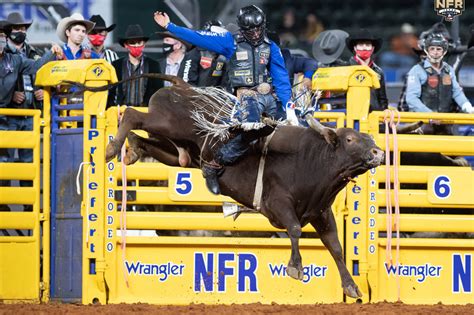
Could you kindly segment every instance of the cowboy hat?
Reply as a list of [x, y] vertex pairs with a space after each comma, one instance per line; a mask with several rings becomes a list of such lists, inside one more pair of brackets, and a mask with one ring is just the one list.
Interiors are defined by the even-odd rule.
[[6, 28], [10, 25], [8, 21], [4, 20], [0, 20], [0, 31], [4, 32]]
[[10, 25], [7, 27], [10, 28], [13, 26], [24, 26], [28, 29], [31, 25], [33, 21], [25, 21], [23, 17], [20, 13], [16, 12], [12, 12], [7, 16], [7, 20], [6, 20]]
[[179, 38], [175, 35], [172, 33], [168, 31], [162, 31], [160, 32], [155, 32], [155, 36], [156, 35], [160, 38], [162, 38], [169, 37], [177, 40], [184, 44], [184, 47], [185, 45], [187, 51], [191, 49], [193, 45]]
[[93, 28], [95, 24], [95, 23], [92, 22], [84, 19], [82, 15], [78, 13], [74, 13], [69, 17], [64, 18], [59, 22], [57, 26], [56, 33], [60, 40], [64, 42], [65, 43], [67, 43], [67, 37], [65, 33], [66, 31], [71, 25], [76, 24], [81, 24], [85, 26], [86, 28], [86, 33], [89, 33]]
[[128, 25], [125, 33], [125, 37], [119, 38], [119, 44], [124, 47], [126, 41], [129, 40], [134, 40], [143, 39], [146, 43], [149, 39], [149, 37], [145, 36], [143, 31], [140, 25], [136, 24], [132, 25]]
[[352, 52], [357, 42], [364, 41], [370, 41], [374, 47], [374, 53], [378, 53], [376, 52], [381, 48], [383, 40], [380, 38], [376, 38], [371, 32], [366, 29], [361, 29], [357, 31], [352, 33], [347, 39], [346, 37], [346, 44], [348, 49]]
[[339, 58], [343, 52], [345, 48], [345, 40], [350, 35], [346, 32], [341, 30], [328, 30], [320, 33], [313, 43], [312, 48], [313, 55], [317, 61], [323, 64], [329, 64], [333, 62]]
[[111, 24], [110, 26], [106, 27], [106, 24], [103, 18], [99, 15], [92, 15], [89, 20], [95, 23], [93, 30], [98, 32], [105, 31], [110, 32], [114, 30], [116, 26], [116, 24]]

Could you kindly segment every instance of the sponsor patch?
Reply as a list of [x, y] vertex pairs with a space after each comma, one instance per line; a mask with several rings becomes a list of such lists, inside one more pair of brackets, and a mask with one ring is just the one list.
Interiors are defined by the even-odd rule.
[[248, 84], [252, 84], [253, 83], [253, 79], [251, 77], [247, 77], [246, 79], [246, 83]]
[[234, 75], [237, 76], [246, 76], [251, 74], [250, 70], [236, 70], [238, 71], [234, 71]]
[[450, 75], [446, 74], [444, 75], [443, 76], [442, 81], [443, 85], [452, 85], [452, 81]]
[[222, 76], [222, 70], [217, 70], [213, 71], [211, 76], [215, 77]]
[[239, 60], [248, 60], [248, 55], [247, 51], [240, 51], [236, 53], [236, 59]]
[[222, 70], [223, 66], [224, 66], [224, 62], [217, 62], [215, 70], [216, 69], [217, 71]]
[[211, 67], [212, 63], [212, 58], [208, 57], [201, 57], [200, 62], [201, 67], [205, 69], [209, 69], [207, 68]]
[[432, 88], [434, 88], [438, 86], [439, 80], [438, 76], [436, 75], [431, 75], [429, 76], [428, 77], [428, 85]]

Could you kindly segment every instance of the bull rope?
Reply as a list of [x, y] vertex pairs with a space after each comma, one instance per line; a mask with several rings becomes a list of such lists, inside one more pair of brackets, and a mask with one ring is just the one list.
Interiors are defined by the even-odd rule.
[[263, 189], [263, 176], [265, 165], [266, 157], [268, 152], [268, 148], [271, 140], [274, 134], [275, 134], [276, 128], [275, 129], [269, 136], [266, 137], [266, 138], [260, 159], [257, 177], [255, 190], [253, 202], [253, 206], [255, 210], [260, 211], [261, 207], [261, 201]]
[[[395, 218], [396, 240], [396, 253], [395, 266], [399, 268], [400, 248], [400, 220], [399, 197], [399, 165], [398, 150], [397, 127], [400, 121], [400, 114], [397, 110], [398, 118], [396, 124], [394, 117], [395, 110], [385, 110], [384, 123], [385, 121], [385, 147], [386, 177], [385, 181], [386, 197], [386, 223], [387, 227], [386, 264], [391, 266], [393, 263], [391, 251], [392, 247], [391, 241], [392, 237], [392, 213], [391, 192], [390, 143], [390, 128], [392, 129], [393, 135], [393, 158], [394, 196]], [[400, 296], [400, 277], [399, 273], [396, 273], [397, 295], [398, 301], [401, 301]], [[387, 118], [389, 114], [390, 119]]]

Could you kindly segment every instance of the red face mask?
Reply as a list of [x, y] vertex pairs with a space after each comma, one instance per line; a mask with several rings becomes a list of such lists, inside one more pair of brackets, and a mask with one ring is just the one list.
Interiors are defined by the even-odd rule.
[[103, 45], [105, 40], [106, 36], [99, 34], [95, 34], [93, 35], [88, 35], [89, 40], [93, 46], [99, 46]]
[[355, 50], [356, 55], [363, 60], [367, 60], [368, 59], [372, 56], [373, 52], [373, 48], [372, 50]]
[[125, 45], [125, 46], [131, 55], [136, 58], [141, 56], [143, 52], [144, 47], [145, 47], [144, 45], [140, 46], [133, 46]]

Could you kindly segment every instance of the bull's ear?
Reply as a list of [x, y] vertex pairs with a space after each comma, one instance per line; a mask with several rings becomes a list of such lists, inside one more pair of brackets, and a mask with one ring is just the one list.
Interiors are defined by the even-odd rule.
[[327, 143], [332, 145], [332, 146], [336, 147], [338, 143], [338, 137], [335, 129], [326, 127], [322, 130], [322, 134], [324, 137]]

